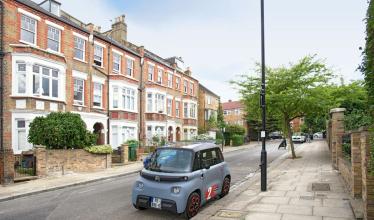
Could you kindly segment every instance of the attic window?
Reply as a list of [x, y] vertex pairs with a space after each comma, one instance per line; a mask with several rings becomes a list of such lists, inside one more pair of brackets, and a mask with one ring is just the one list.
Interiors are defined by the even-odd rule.
[[40, 4], [41, 7], [46, 10], [52, 13], [57, 16], [60, 16], [60, 8], [61, 4], [58, 2], [54, 0], [46, 0], [41, 3]]

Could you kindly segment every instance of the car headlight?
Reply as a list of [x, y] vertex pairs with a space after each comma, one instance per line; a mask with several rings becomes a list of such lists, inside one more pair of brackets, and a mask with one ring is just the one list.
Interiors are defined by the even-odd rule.
[[179, 194], [181, 190], [181, 187], [177, 186], [175, 186], [171, 188], [171, 192], [175, 194]]
[[144, 187], [144, 183], [143, 183], [139, 181], [137, 182], [136, 183], [136, 188], [141, 189], [145, 188]]

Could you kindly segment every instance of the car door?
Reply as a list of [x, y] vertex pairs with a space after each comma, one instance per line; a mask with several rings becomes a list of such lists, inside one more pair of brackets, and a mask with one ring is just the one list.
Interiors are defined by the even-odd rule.
[[203, 181], [204, 199], [207, 201], [215, 197], [220, 191], [222, 187], [222, 174], [220, 161], [218, 153], [215, 148], [205, 150], [201, 151], [201, 160], [203, 177]]

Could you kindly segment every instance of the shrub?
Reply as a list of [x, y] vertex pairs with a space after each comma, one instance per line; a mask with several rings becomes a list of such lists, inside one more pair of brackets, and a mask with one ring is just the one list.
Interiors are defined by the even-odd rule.
[[227, 135], [227, 138], [231, 138], [234, 135], [244, 135], [245, 131], [244, 127], [239, 125], [233, 124], [235, 125], [228, 125], [225, 130], [225, 139]]
[[133, 146], [135, 145], [137, 148], [139, 145], [139, 141], [135, 140], [129, 140], [125, 143], [128, 144], [130, 147], [130, 145]]
[[217, 131], [216, 134], [216, 139], [223, 139], [223, 133], [221, 131]]
[[215, 144], [220, 145], [222, 145], [223, 140], [221, 139], [216, 139]]
[[198, 141], [207, 140], [213, 140], [213, 138], [207, 134], [201, 134], [199, 135], [194, 137], [195, 140], [200, 140]]
[[80, 114], [57, 112], [55, 113], [51, 113], [45, 117], [36, 117], [30, 124], [30, 128], [28, 137], [28, 141], [36, 145], [44, 145], [48, 149], [69, 149], [73, 148], [80, 149], [95, 144], [97, 137], [86, 129], [86, 125], [79, 115]]
[[86, 147], [83, 149], [91, 153], [96, 154], [111, 154], [113, 151], [112, 147], [109, 145], [95, 145], [97, 146], [92, 146]]
[[236, 134], [232, 136], [233, 147], [234, 146], [239, 146], [243, 145], [244, 141], [244, 139], [243, 135], [238, 135]]

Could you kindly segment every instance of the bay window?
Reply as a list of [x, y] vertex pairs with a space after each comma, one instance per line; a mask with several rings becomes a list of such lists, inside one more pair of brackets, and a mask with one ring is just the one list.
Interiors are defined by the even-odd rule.
[[96, 66], [103, 67], [103, 51], [104, 51], [103, 47], [100, 46], [96, 44], [94, 46], [94, 63]]
[[135, 90], [127, 88], [123, 88], [122, 91], [122, 93], [123, 109], [128, 110], [134, 111], [135, 109]]
[[175, 104], [175, 110], [176, 112], [175, 111], [176, 117], [180, 117], [180, 101], [176, 101]]
[[94, 87], [93, 96], [94, 94], [93, 105], [95, 107], [102, 107], [102, 87], [103, 85], [99, 83], [94, 83]]
[[84, 80], [79, 78], [74, 78], [74, 104], [81, 105], [85, 104], [84, 103]]
[[58, 70], [38, 65], [34, 64], [36, 65], [33, 65], [33, 93], [36, 95], [41, 95], [47, 97], [58, 98], [59, 74]]
[[75, 36], [74, 37], [74, 58], [76, 58], [83, 61], [85, 60], [85, 40], [79, 37]]
[[133, 71], [134, 61], [131, 59], [127, 58], [127, 75], [133, 77]]
[[184, 104], [184, 118], [188, 118], [188, 103], [184, 102], [186, 103], [182, 103]]
[[22, 62], [18, 62], [20, 63], [17, 63], [16, 76], [17, 74], [17, 91], [19, 94], [23, 94], [26, 93], [26, 63]]
[[172, 112], [172, 99], [167, 99], [167, 115], [171, 116]]
[[120, 72], [121, 62], [121, 55], [116, 53], [113, 53], [113, 72], [118, 73]]
[[152, 112], [153, 110], [153, 105], [152, 107], [153, 99], [153, 95], [152, 93], [148, 93], [147, 96], [147, 110], [148, 112]]
[[116, 86], [114, 87], [113, 88], [113, 108], [118, 108], [119, 96], [118, 92], [119, 94], [118, 87]]
[[48, 25], [48, 37], [47, 35], [48, 43], [48, 48], [54, 51], [59, 52], [60, 52], [60, 45], [61, 31], [58, 29], [54, 27]]
[[125, 141], [136, 139], [135, 128], [136, 127], [132, 127], [124, 126], [122, 128], [122, 143], [127, 142]]
[[36, 44], [36, 34], [37, 30], [36, 29], [37, 25], [37, 21], [34, 19], [22, 14], [21, 17], [21, 31], [20, 36], [21, 40], [27, 42], [27, 43]]

